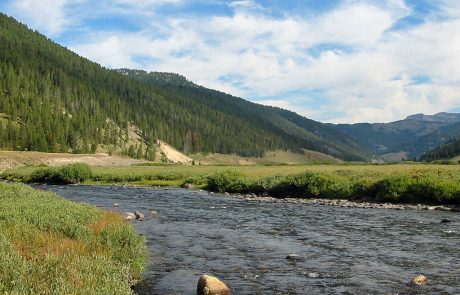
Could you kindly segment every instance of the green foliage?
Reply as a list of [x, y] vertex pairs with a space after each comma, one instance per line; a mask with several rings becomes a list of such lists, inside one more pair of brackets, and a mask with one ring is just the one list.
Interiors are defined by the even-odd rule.
[[309, 198], [348, 198], [351, 194], [351, 186], [348, 180], [340, 176], [331, 174], [317, 173], [306, 172], [296, 175], [288, 176], [283, 180], [269, 189], [268, 193], [274, 196], [287, 196]]
[[405, 174], [396, 174], [388, 177], [378, 183], [379, 189], [376, 198], [379, 201], [416, 203], [437, 204], [447, 204], [460, 203], [460, 176], [456, 173], [450, 173], [431, 171], [432, 172], [416, 173], [411, 175]]
[[249, 180], [245, 176], [240, 173], [233, 171], [226, 171], [222, 172], [219, 172], [208, 177], [207, 180], [207, 190], [214, 191], [222, 193], [224, 192], [237, 193], [243, 193], [248, 191], [251, 185]]
[[37, 170], [32, 173], [28, 182], [39, 183], [64, 184], [73, 184], [80, 183], [93, 177], [92, 171], [89, 165], [81, 163], [76, 163], [67, 165], [57, 168], [42, 168]]
[[410, 189], [414, 181], [410, 175], [404, 174], [395, 174], [389, 176], [381, 181], [378, 185], [377, 200], [381, 201], [394, 202], [401, 202], [407, 200]]
[[208, 181], [209, 175], [203, 174], [195, 174], [191, 176], [190, 176], [185, 179], [181, 185], [183, 187], [187, 187], [190, 185], [194, 187], [203, 187], [207, 185], [208, 183]]
[[116, 214], [102, 211], [90, 205], [73, 203], [51, 193], [38, 191], [22, 185], [9, 185], [0, 183], [0, 266], [0, 294], [132, 294], [130, 286], [139, 280], [145, 263], [145, 240], [140, 236]]

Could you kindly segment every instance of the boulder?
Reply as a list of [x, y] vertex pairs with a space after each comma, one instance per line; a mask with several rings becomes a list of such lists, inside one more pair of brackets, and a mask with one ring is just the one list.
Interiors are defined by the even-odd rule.
[[419, 275], [415, 277], [412, 281], [415, 285], [426, 285], [428, 282], [428, 280], [426, 276], [422, 275]]
[[121, 214], [123, 218], [123, 219], [128, 220], [136, 220], [137, 218], [135, 213], [131, 212], [125, 212], [121, 213]]
[[136, 217], [136, 220], [143, 221], [144, 219], [144, 214], [138, 211], [135, 211], [134, 213]]
[[113, 206], [114, 207], [119, 207], [119, 204], [118, 203], [114, 203]]
[[448, 219], [443, 219], [439, 222], [444, 223], [449, 223], [452, 222]]
[[230, 295], [231, 291], [227, 285], [217, 278], [209, 275], [202, 275], [199, 279], [197, 286], [197, 295]]

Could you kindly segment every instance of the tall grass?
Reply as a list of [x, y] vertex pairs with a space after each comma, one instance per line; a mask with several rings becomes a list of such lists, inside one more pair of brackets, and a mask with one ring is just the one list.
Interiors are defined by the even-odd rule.
[[[410, 203], [443, 204], [459, 204], [459, 194], [460, 171], [456, 165], [405, 164], [401, 165], [305, 165], [283, 166], [187, 166], [179, 165], [118, 167], [102, 168], [94, 167], [92, 176], [83, 177], [85, 183], [109, 184], [114, 183], [127, 183], [139, 185], [174, 186], [195, 187], [218, 192], [241, 193], [252, 193], [269, 195], [277, 197], [367, 199], [379, 202]], [[28, 167], [4, 172], [1, 177], [8, 180], [25, 182], [37, 179], [53, 180], [53, 178], [42, 174], [47, 171], [42, 168]], [[64, 168], [46, 168], [58, 171]]]
[[73, 203], [51, 193], [38, 191], [23, 185], [0, 184], [0, 294], [132, 294], [130, 286], [140, 280], [145, 262], [145, 243], [144, 238], [135, 233], [134, 229], [123, 221], [121, 217], [114, 213], [101, 211], [90, 205]]

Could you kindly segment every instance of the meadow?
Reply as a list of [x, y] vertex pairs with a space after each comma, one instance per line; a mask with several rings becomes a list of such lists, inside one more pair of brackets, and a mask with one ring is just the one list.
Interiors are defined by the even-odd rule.
[[[248, 194], [252, 193], [277, 197], [319, 198], [362, 199], [379, 202], [441, 204], [460, 204], [460, 165], [408, 164], [377, 165], [345, 163], [345, 164], [285, 165], [204, 166], [186, 165], [140, 165], [124, 167], [90, 167], [81, 166], [83, 178], [76, 181], [62, 181], [66, 183], [104, 184], [144, 185], [151, 186], [177, 186], [204, 189], [211, 191]], [[5, 171], [0, 177], [10, 181], [33, 182], [55, 182], [52, 175], [57, 174], [71, 175], [74, 170], [66, 166], [60, 168], [42, 167], [24, 167]]]
[[52, 193], [40, 191], [24, 185], [0, 183], [0, 294], [132, 294], [131, 286], [140, 280], [144, 269], [146, 254], [144, 238], [138, 235], [131, 225], [127, 224], [118, 214], [100, 210], [93, 206], [68, 201]]

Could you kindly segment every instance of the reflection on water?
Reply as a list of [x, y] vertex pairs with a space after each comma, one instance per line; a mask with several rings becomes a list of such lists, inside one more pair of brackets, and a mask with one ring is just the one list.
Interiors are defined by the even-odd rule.
[[[237, 295], [242, 294], [460, 294], [460, 217], [459, 213], [432, 211], [406, 211], [344, 208], [314, 205], [257, 203], [245, 201], [230, 197], [210, 196], [205, 192], [191, 191], [180, 189], [163, 189], [81, 186], [43, 186], [48, 189], [75, 201], [83, 201], [113, 210], [124, 211], [141, 210], [146, 216], [145, 222], [134, 222], [136, 229], [147, 237], [150, 259], [144, 280], [135, 290], [140, 294], [168, 294], [195, 295], [197, 282], [200, 274], [209, 273], [223, 279]], [[415, 287], [408, 284], [416, 274], [425, 274], [429, 279], [429, 286]], [[288, 260], [286, 256], [292, 253], [302, 256], [300, 261]], [[161, 216], [154, 218], [148, 214], [148, 210], [157, 210]], [[440, 219], [450, 219], [451, 223], [440, 223]], [[113, 207], [114, 202], [120, 204], [118, 208]]]

